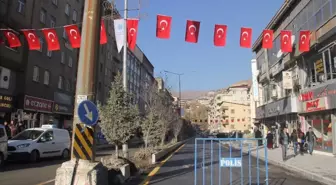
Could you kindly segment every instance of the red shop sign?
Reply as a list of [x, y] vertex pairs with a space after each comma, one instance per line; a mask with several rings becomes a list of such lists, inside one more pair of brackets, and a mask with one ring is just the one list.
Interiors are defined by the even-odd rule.
[[311, 112], [323, 110], [328, 109], [328, 103], [326, 97], [322, 98], [314, 99], [315, 100], [305, 102], [305, 107], [304, 107], [306, 112]]
[[24, 109], [29, 110], [37, 111], [42, 112], [50, 112], [51, 114], [53, 107], [53, 101], [39, 98], [35, 97], [29, 96], [26, 95], [24, 99]]
[[301, 94], [300, 96], [300, 100], [303, 101], [308, 101], [313, 99], [314, 95], [314, 94], [311, 90], [310, 92], [306, 92]]

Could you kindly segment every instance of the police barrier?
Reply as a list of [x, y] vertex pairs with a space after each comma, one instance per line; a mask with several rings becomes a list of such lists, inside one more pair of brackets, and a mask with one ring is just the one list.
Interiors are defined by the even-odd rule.
[[[195, 138], [194, 171], [194, 185], [265, 185], [269, 185], [268, 172], [268, 166], [267, 149], [265, 139], [231, 138]], [[264, 160], [259, 159], [259, 152], [264, 152]], [[264, 144], [257, 146], [258, 141], [263, 141]], [[250, 155], [253, 150], [256, 156]]]

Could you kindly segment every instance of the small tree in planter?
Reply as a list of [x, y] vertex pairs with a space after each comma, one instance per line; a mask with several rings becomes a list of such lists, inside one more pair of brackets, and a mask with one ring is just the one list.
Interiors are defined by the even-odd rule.
[[127, 154], [128, 150], [127, 143], [133, 134], [139, 121], [139, 112], [136, 106], [131, 104], [131, 95], [127, 93], [124, 89], [122, 82], [122, 76], [118, 73], [113, 83], [110, 91], [108, 100], [103, 105], [99, 104], [98, 105], [100, 116], [100, 125], [102, 132], [109, 143], [115, 145], [116, 158], [120, 157], [119, 156], [118, 146], [123, 145], [124, 152], [124, 157], [128, 158]]

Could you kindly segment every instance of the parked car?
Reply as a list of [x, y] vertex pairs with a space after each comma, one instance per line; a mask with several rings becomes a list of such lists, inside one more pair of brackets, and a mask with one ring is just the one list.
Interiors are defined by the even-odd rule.
[[50, 157], [54, 157], [59, 156], [63, 158], [70, 158], [70, 138], [68, 130], [55, 128], [51, 125], [44, 125], [40, 128], [35, 128], [27, 129], [12, 138], [8, 142], [8, 156], [9, 160], [23, 160], [21, 159], [29, 160], [32, 162], [36, 162], [40, 158]]
[[4, 165], [5, 161], [6, 160], [7, 160], [8, 153], [7, 149], [7, 145], [8, 137], [6, 133], [6, 130], [4, 125], [0, 125], [0, 168]]

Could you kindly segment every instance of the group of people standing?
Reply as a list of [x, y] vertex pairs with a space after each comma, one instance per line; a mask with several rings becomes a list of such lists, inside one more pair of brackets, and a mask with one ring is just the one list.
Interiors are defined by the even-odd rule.
[[7, 136], [9, 139], [13, 137], [19, 133], [25, 130], [25, 126], [20, 122], [16, 122], [13, 120], [12, 119], [10, 123], [6, 122], [8, 121], [4, 121], [4, 123], [3, 123], [5, 127]]
[[[294, 155], [295, 157], [298, 153], [298, 147], [299, 149], [300, 154], [302, 154], [306, 151], [308, 151], [310, 155], [312, 155], [314, 146], [314, 143], [317, 137], [316, 136], [311, 127], [309, 127], [309, 129], [306, 133], [306, 134], [301, 131], [301, 129], [295, 130], [295, 128], [291, 134], [288, 133], [288, 129], [286, 128], [281, 128], [279, 134], [277, 138], [279, 138], [279, 144], [281, 145], [282, 153], [282, 157], [284, 161], [287, 159], [287, 153], [289, 145], [292, 144], [293, 146], [294, 151]], [[267, 141], [267, 146], [270, 150], [274, 148], [274, 134], [269, 131], [266, 137]]]

